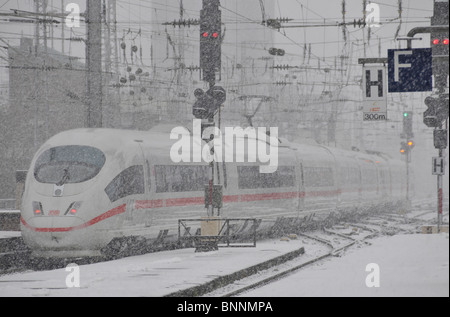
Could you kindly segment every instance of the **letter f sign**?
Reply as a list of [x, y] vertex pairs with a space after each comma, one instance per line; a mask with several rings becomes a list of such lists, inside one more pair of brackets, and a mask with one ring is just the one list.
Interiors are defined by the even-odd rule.
[[399, 81], [399, 69], [402, 68], [411, 68], [411, 64], [407, 63], [408, 64], [401, 64], [399, 61], [399, 56], [402, 55], [412, 55], [413, 52], [411, 51], [395, 51], [394, 54], [394, 81], [397, 82]]

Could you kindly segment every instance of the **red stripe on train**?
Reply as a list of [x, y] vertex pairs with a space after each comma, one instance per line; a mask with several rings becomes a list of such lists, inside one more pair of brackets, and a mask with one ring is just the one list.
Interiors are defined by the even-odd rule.
[[167, 199], [166, 202], [166, 207], [181, 206], [197, 205], [201, 205], [205, 203], [205, 198], [203, 197], [189, 197], [191, 198], [187, 198]]
[[[340, 193], [339, 189], [333, 191], [311, 192], [294, 192], [272, 193], [253, 194], [235, 195], [229, 195], [223, 196], [223, 203], [230, 203], [245, 202], [260, 201], [275, 200], [290, 199], [303, 198], [307, 196], [312, 197], [323, 196], [323, 197], [336, 195]], [[136, 201], [135, 206], [136, 209], [148, 209], [179, 206], [202, 205], [204, 204], [204, 197], [191, 197], [187, 198], [183, 198], [169, 199], [165, 200], [165, 206], [164, 204], [164, 200], [142, 200]]]
[[32, 226], [27, 223], [23, 217], [21, 217], [21, 221], [23, 225], [27, 228], [36, 232], [65, 232], [77, 230], [85, 228], [93, 225], [99, 222], [114, 216], [126, 212], [126, 203], [120, 206], [110, 210], [94, 218], [89, 221], [77, 226], [70, 227], [52, 228], [40, 228]]
[[164, 207], [164, 200], [160, 199], [161, 200], [137, 200], [135, 203], [135, 209], [145, 209], [160, 208]]
[[[310, 192], [295, 192], [273, 193], [254, 194], [232, 195], [224, 196], [223, 201], [224, 203], [275, 200], [303, 198], [307, 196], [313, 197], [322, 196], [331, 196], [339, 194], [341, 190], [332, 190], [334, 191]], [[151, 209], [167, 207], [177, 207], [195, 205], [204, 205], [204, 197], [190, 197], [188, 198], [183, 198], [167, 199], [164, 201], [163, 199], [155, 200], [137, 200], [135, 203], [135, 209]], [[27, 228], [36, 232], [66, 232], [86, 228], [106, 219], [125, 212], [126, 210], [126, 203], [102, 214], [83, 224], [73, 227], [51, 228], [40, 228], [34, 227], [28, 224], [22, 216], [21, 218], [22, 224]]]
[[298, 197], [300, 195], [296, 192], [287, 192], [283, 193], [273, 193], [255, 194], [251, 194], [241, 195], [241, 201], [243, 202], [258, 201], [270, 200], [289, 199], [293, 199]]

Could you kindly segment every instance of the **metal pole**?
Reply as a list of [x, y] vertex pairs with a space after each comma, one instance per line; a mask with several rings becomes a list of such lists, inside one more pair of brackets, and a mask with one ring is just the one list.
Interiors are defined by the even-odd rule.
[[409, 196], [409, 186], [410, 188], [409, 181], [410, 177], [409, 176], [409, 165], [411, 152], [408, 148], [407, 152], [406, 161], [406, 195], [407, 209], [407, 213], [409, 210], [410, 203]]
[[98, 128], [102, 127], [102, 46], [102, 33], [101, 29], [102, 1], [91, 1], [87, 0], [87, 20], [86, 18], [87, 26], [86, 61], [87, 87], [87, 119], [86, 126], [90, 128]]
[[[438, 213], [437, 218], [438, 222], [437, 227], [438, 234], [440, 232], [441, 222], [442, 224], [443, 208], [443, 176], [444, 175], [441, 174], [437, 175], [437, 209]], [[443, 157], [443, 151], [441, 148], [439, 151], [439, 157]]]
[[213, 160], [210, 164], [209, 175], [209, 195], [208, 212], [208, 216], [214, 216], [214, 210], [212, 198], [213, 196], [213, 182], [214, 174], [213, 176], [214, 168], [214, 162]]
[[[64, 56], [65, 52], [65, 44], [64, 40], [65, 36], [65, 23], [62, 23], [61, 26], [61, 39], [62, 37], [61, 44], [62, 53]], [[64, 0], [61, 0], [61, 15], [64, 16], [65, 14], [65, 9]]]
[[[213, 196], [214, 178], [214, 167], [215, 163], [214, 144], [214, 134], [212, 134], [209, 142], [211, 147], [210, 148], [211, 154], [213, 155], [213, 159], [210, 164], [209, 175], [209, 201], [207, 211], [209, 216], [214, 216]], [[221, 17], [219, 8], [220, 4], [220, 0], [203, 0], [203, 3], [201, 15], [201, 23], [205, 23], [207, 18], [202, 12], [208, 12], [213, 15], [217, 15]], [[213, 65], [201, 65], [205, 62], [201, 58], [200, 63], [202, 68], [203, 74], [203, 80], [209, 83], [209, 87], [211, 88], [215, 86], [216, 80], [215, 70]], [[208, 121], [213, 126], [215, 126], [214, 121], [214, 117]], [[212, 18], [209, 15], [208, 18]], [[202, 49], [202, 45], [200, 48]]]

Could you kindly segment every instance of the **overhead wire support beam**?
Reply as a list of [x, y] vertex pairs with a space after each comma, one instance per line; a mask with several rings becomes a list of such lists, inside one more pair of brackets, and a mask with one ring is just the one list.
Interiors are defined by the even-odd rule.
[[358, 64], [387, 64], [388, 62], [388, 58], [359, 58], [358, 60]]

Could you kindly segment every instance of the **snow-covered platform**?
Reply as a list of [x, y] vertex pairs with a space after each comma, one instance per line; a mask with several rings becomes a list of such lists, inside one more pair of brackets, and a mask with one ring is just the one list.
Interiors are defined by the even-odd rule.
[[0, 231], [0, 239], [4, 239], [16, 237], [21, 237], [21, 232], [19, 231]]
[[302, 240], [280, 241], [272, 241], [258, 242], [256, 248], [221, 248], [217, 251], [202, 253], [196, 253], [194, 249], [173, 250], [120, 259], [115, 261], [79, 266], [80, 288], [67, 288], [66, 279], [70, 280], [74, 271], [68, 271], [61, 269], [51, 271], [29, 272], [0, 276], [0, 297], [11, 296], [129, 296], [141, 296], [158, 297], [167, 295], [212, 281], [218, 277], [225, 276], [241, 270], [302, 249]]
[[449, 297], [449, 233], [443, 233], [439, 234], [410, 234], [381, 237], [370, 241], [372, 245], [361, 248], [353, 248], [348, 250], [343, 257], [333, 257], [294, 273], [287, 278], [275, 282], [247, 293], [243, 293], [242, 296], [255, 297], [275, 296], [286, 297]]

